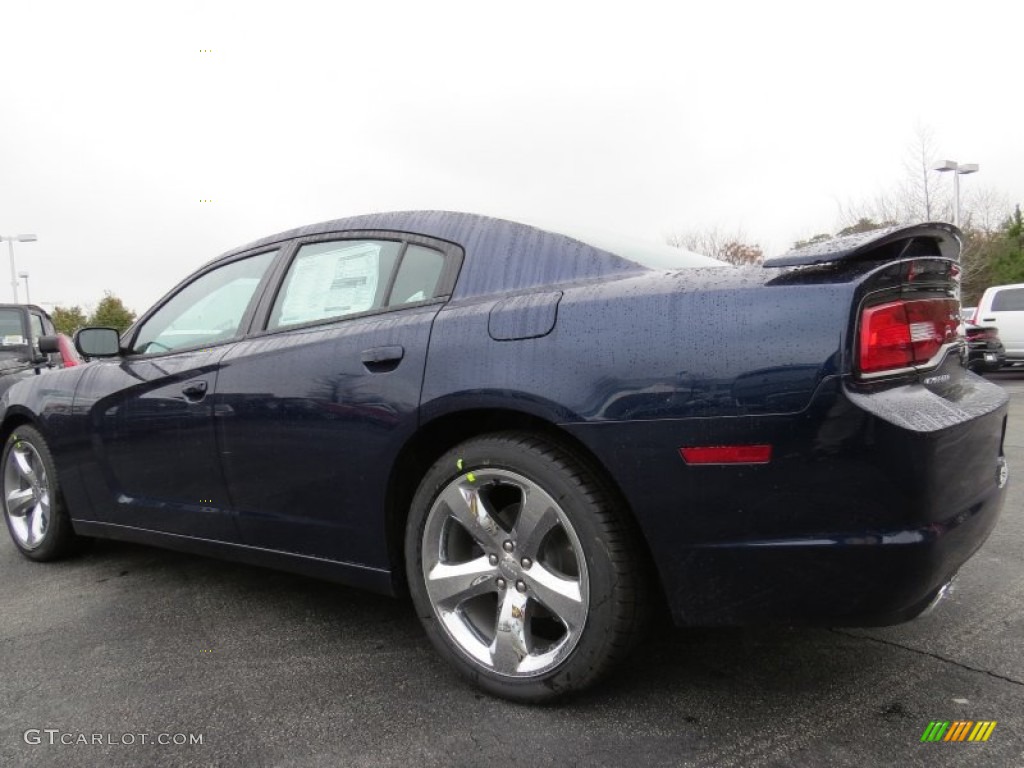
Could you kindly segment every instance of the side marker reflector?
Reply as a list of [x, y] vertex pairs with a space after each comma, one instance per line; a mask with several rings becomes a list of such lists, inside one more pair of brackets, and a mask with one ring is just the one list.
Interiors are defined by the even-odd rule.
[[679, 449], [683, 461], [689, 465], [754, 464], [764, 464], [771, 461], [772, 445], [736, 445], [734, 446], [718, 446], [684, 447]]

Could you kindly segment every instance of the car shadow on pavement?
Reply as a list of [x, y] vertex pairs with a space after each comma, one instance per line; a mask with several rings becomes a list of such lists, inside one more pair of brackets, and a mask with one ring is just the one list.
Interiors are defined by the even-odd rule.
[[[785, 627], [676, 629], [665, 620], [655, 621], [648, 639], [604, 682], [569, 699], [541, 707], [515, 704], [486, 696], [456, 674], [435, 653], [408, 602], [300, 576], [131, 544], [98, 540], [87, 555], [46, 565], [22, 559], [9, 544], [0, 548], [4, 576], [0, 706], [12, 723], [51, 723], [88, 732], [173, 727], [202, 731], [209, 744], [196, 761], [173, 764], [406, 766], [481, 765], [491, 756], [526, 749], [544, 765], [734, 765], [893, 765], [894, 749], [913, 759], [928, 720], [956, 715], [1011, 720], [1019, 711], [1019, 685], [911, 647], [909, 631], [872, 638], [860, 630]], [[14, 731], [6, 743], [0, 737], [0, 763], [27, 764]], [[1009, 731], [990, 765], [1019, 748]], [[118, 752], [109, 765], [138, 765], [141, 753]], [[951, 612], [942, 624], [956, 630]], [[4, 761], [4, 742], [14, 751]]]
[[[395, 599], [329, 582], [272, 570], [120, 542], [96, 541], [88, 554], [63, 564], [86, 578], [100, 591], [112, 592], [125, 599], [140, 591], [145, 598], [143, 610], [155, 614], [144, 624], [159, 632], [162, 614], [197, 613], [207, 633], [249, 658], [258, 659], [268, 653], [306, 653], [313, 647], [347, 656], [406, 650], [418, 665], [429, 664], [433, 683], [470, 696], [476, 692], [435, 656], [407, 599]], [[752, 627], [748, 628], [678, 629], [665, 616], [656, 616], [648, 637], [606, 682], [573, 698], [567, 705], [575, 709], [603, 705], [611, 696], [638, 700], [661, 697], [672, 691], [701, 691], [717, 695], [736, 689], [833, 690], [864, 676], [863, 644], [825, 628]]]

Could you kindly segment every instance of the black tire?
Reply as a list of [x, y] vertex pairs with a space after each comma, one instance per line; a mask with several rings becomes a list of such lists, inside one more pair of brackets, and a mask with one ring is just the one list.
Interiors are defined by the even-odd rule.
[[[602, 678], [630, 651], [642, 634], [647, 614], [647, 563], [632, 522], [588, 465], [565, 447], [529, 433], [507, 432], [470, 439], [447, 453], [427, 472], [414, 496], [406, 528], [405, 559], [412, 600], [430, 639], [441, 655], [467, 679], [491, 694], [519, 702], [541, 702], [584, 689]], [[438, 575], [453, 566], [473, 571], [447, 581]]]
[[[32, 426], [24, 425], [16, 428], [6, 441], [0, 461], [0, 490], [5, 520], [15, 546], [27, 558], [38, 561], [56, 560], [77, 552], [86, 541], [75, 534], [65, 507], [52, 455], [42, 434]], [[24, 502], [18, 503], [13, 495], [26, 494]]]

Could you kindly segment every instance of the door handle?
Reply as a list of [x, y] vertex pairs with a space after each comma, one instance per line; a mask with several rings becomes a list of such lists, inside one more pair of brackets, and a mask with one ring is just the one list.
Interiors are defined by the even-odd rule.
[[985, 322], [994, 322], [996, 318], [992, 317], [988, 317], [990, 318], [982, 318], [982, 321]]
[[397, 345], [370, 348], [362, 351], [361, 360], [364, 366], [371, 372], [386, 372], [395, 369], [404, 356], [404, 347]]
[[204, 398], [207, 391], [208, 383], [203, 380], [198, 380], [187, 383], [182, 389], [182, 392], [188, 401], [195, 402], [199, 401]]

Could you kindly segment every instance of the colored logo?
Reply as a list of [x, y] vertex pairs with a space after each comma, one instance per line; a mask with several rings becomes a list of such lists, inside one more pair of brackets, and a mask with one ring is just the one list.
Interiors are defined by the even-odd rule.
[[923, 732], [920, 741], [924, 742], [955, 741], [959, 742], [966, 741], [977, 742], [988, 741], [998, 721], [931, 721]]

